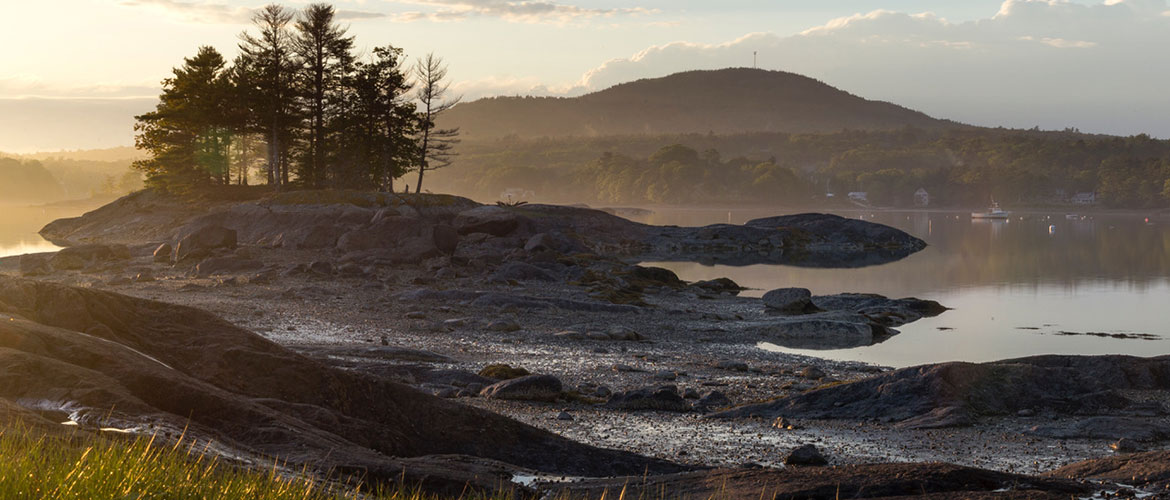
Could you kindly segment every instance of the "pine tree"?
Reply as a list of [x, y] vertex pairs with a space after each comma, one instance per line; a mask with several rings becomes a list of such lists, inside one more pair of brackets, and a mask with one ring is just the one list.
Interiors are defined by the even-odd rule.
[[280, 186], [289, 183], [289, 155], [292, 139], [292, 132], [297, 123], [294, 79], [299, 67], [289, 26], [294, 16], [292, 12], [280, 5], [269, 4], [253, 16], [253, 23], [259, 32], [256, 36], [246, 33], [240, 34], [241, 42], [239, 46], [242, 56], [256, 71], [257, 113], [267, 141], [268, 157], [268, 184]]
[[300, 159], [298, 173], [299, 180], [308, 187], [319, 188], [324, 187], [328, 178], [327, 165], [329, 151], [328, 133], [336, 114], [336, 108], [340, 100], [342, 81], [352, 69], [354, 59], [352, 53], [353, 37], [345, 37], [346, 29], [336, 25], [334, 8], [326, 4], [316, 3], [308, 6], [301, 13], [296, 23], [295, 51], [302, 64], [298, 80], [307, 121], [304, 137], [305, 146]]
[[375, 188], [392, 192], [393, 180], [403, 175], [412, 164], [415, 153], [414, 135], [416, 131], [415, 106], [405, 98], [411, 88], [403, 66], [404, 57], [401, 49], [390, 46], [375, 48], [370, 60], [356, 63], [354, 73], [347, 79], [340, 138], [343, 153], [339, 155], [337, 167], [338, 183], [348, 187]]
[[450, 129], [436, 129], [435, 120], [443, 112], [458, 104], [460, 97], [449, 100], [444, 100], [449, 90], [449, 83], [444, 82], [448, 71], [441, 58], [429, 54], [419, 60], [415, 68], [417, 95], [420, 110], [418, 115], [419, 129], [417, 140], [417, 162], [418, 178], [415, 192], [421, 192], [423, 178], [426, 171], [449, 166], [454, 155], [453, 148], [458, 142], [458, 128]]
[[214, 48], [203, 46], [195, 56], [184, 60], [184, 65], [173, 70], [173, 76], [162, 81], [163, 90], [156, 110], [136, 117], [136, 147], [150, 153], [151, 157], [134, 163], [134, 167], [144, 172], [150, 185], [167, 189], [184, 189], [192, 186], [228, 182], [228, 151], [232, 135], [224, 107], [230, 93], [230, 86], [224, 75], [225, 60]]

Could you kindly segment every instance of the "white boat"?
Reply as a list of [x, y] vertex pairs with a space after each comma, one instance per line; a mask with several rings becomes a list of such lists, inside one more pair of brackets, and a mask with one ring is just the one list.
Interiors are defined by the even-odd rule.
[[1008, 219], [1011, 213], [1008, 211], [1002, 210], [996, 202], [992, 202], [992, 204], [985, 212], [973, 212], [970, 216], [974, 219]]

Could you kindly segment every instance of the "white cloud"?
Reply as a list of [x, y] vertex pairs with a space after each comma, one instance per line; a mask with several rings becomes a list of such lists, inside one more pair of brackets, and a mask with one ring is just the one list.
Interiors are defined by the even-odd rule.
[[986, 125], [1057, 128], [1072, 126], [1087, 130], [1121, 133], [1149, 132], [1170, 137], [1170, 93], [1165, 90], [1170, 74], [1170, 21], [1165, 0], [1117, 0], [1092, 6], [1056, 0], [1007, 0], [992, 17], [957, 24], [932, 14], [908, 14], [881, 10], [837, 19], [791, 36], [755, 32], [719, 45], [678, 42], [651, 47], [629, 57], [611, 60], [586, 73], [578, 84], [582, 89], [597, 90], [635, 79], [662, 76], [679, 71], [752, 65], [753, 51], [758, 53], [760, 67], [802, 73], [864, 97], [891, 101], [946, 118]]
[[[121, 5], [132, 7], [146, 7], [159, 9], [193, 22], [213, 24], [251, 24], [253, 15], [258, 10], [254, 8], [217, 3], [210, 3], [195, 1], [169, 0], [122, 0]], [[390, 17], [383, 13], [368, 11], [345, 10], [336, 11], [336, 19], [344, 21], [357, 21]]]
[[655, 13], [656, 10], [638, 7], [622, 8], [590, 8], [541, 0], [413, 0], [400, 2], [435, 8], [429, 11], [414, 11], [394, 15], [395, 21], [410, 22], [424, 20], [441, 22], [462, 20], [474, 17], [495, 17], [511, 22], [533, 23], [550, 22], [560, 24], [600, 17], [610, 17], [628, 15], [643, 15]]

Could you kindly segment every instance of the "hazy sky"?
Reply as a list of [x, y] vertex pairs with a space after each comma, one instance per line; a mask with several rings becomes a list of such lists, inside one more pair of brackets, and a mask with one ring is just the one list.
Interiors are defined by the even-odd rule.
[[[1165, 0], [1002, 1], [844, 0], [699, 1], [693, 0], [405, 0], [351, 0], [334, 2], [361, 48], [393, 43], [415, 56], [432, 50], [448, 60], [457, 88], [469, 98], [498, 94], [578, 94], [636, 78], [660, 76], [688, 69], [751, 66], [753, 50], [759, 53], [759, 67], [803, 73], [864, 97], [891, 101], [938, 116], [981, 125], [1054, 128], [1077, 127], [1085, 131], [1170, 136], [1170, 10]], [[233, 56], [238, 34], [247, 28], [251, 10], [266, 3], [238, 0], [57, 0], [6, 5], [0, 44], [0, 152], [130, 144], [129, 115], [143, 110], [157, 93], [158, 82], [200, 45], [211, 45]], [[68, 103], [100, 110], [70, 120]], [[99, 119], [119, 115], [115, 109], [126, 109], [124, 121]], [[292, 8], [308, 2], [285, 2]]]

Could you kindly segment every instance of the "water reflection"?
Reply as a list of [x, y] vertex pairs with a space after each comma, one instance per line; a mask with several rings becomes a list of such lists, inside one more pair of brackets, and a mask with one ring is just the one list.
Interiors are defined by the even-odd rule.
[[[1170, 221], [1146, 222], [1144, 215], [1114, 215], [1068, 218], [1063, 214], [1022, 214], [1005, 221], [977, 221], [961, 213], [925, 212], [845, 213], [839, 215], [858, 217], [898, 227], [927, 241], [930, 247], [903, 260], [859, 269], [820, 269], [770, 265], [740, 267], [706, 266], [695, 263], [658, 263], [688, 280], [709, 279], [725, 276], [754, 289], [747, 295], [758, 295], [771, 288], [797, 286], [811, 289], [814, 293], [869, 292], [895, 297], [915, 296], [937, 300], [956, 310], [900, 328], [904, 332], [881, 344], [852, 350], [808, 352], [768, 346], [777, 350], [900, 366], [947, 360], [982, 361], [1046, 353], [1090, 354], [1107, 353], [1154, 355], [1170, 353], [1170, 319], [1164, 309], [1170, 302]], [[694, 226], [728, 219], [725, 209], [709, 215], [694, 211], [656, 212], [657, 221]], [[1058, 332], [1141, 333], [1160, 336], [1160, 340], [1123, 339], [1062, 335]], [[774, 213], [746, 211], [732, 214], [736, 223]]]
[[6, 206], [0, 205], [0, 257], [50, 251], [60, 248], [42, 239], [37, 232], [47, 223], [58, 218], [79, 215], [81, 209], [14, 206]]

